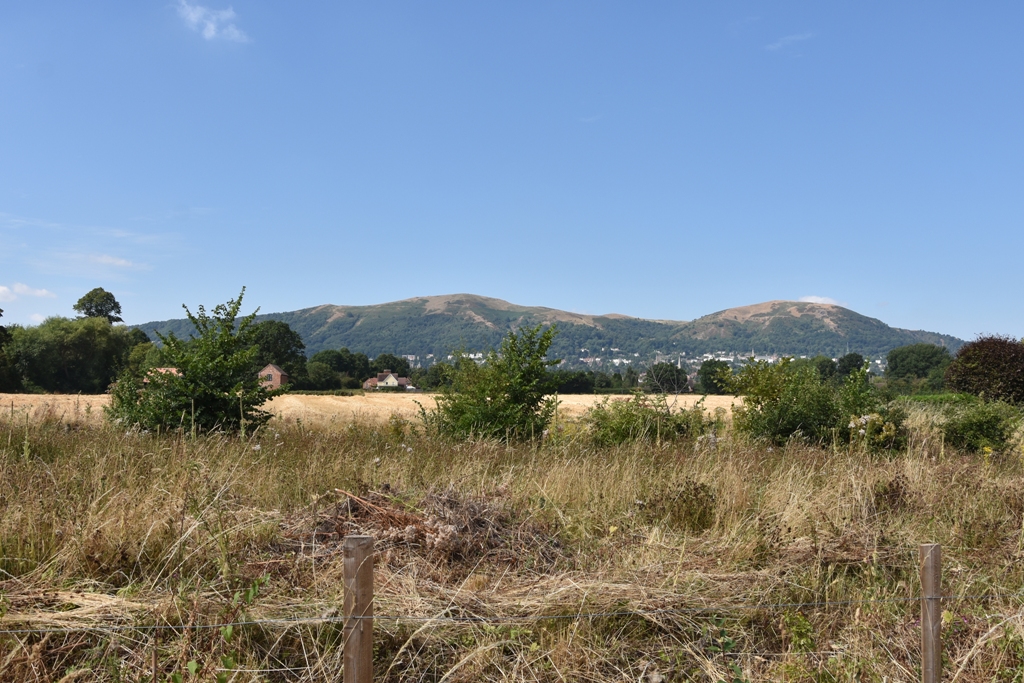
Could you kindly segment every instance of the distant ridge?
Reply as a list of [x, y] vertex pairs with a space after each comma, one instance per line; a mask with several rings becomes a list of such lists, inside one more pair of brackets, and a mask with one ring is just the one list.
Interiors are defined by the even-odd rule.
[[[551, 351], [569, 365], [594, 364], [606, 365], [614, 359], [640, 365], [659, 358], [684, 358], [719, 352], [735, 355], [825, 355], [836, 357], [850, 350], [871, 358], [881, 356], [897, 346], [921, 342], [945, 345], [953, 351], [965, 342], [958, 338], [938, 333], [897, 329], [838, 305], [785, 301], [774, 301], [728, 309], [690, 321], [649, 320], [618, 314], [597, 315], [579, 314], [546, 307], [516, 305], [503, 300], [469, 294], [418, 297], [370, 306], [323, 305], [295, 311], [262, 315], [258, 318], [285, 321], [302, 336], [310, 355], [322, 349], [346, 347], [373, 357], [381, 353], [416, 355], [423, 363], [428, 355], [442, 359], [455, 350], [484, 351], [497, 346], [508, 331], [524, 326], [556, 324], [559, 330]], [[152, 336], [152, 331], [188, 336], [192, 328], [186, 319], [151, 322], [137, 326]]]

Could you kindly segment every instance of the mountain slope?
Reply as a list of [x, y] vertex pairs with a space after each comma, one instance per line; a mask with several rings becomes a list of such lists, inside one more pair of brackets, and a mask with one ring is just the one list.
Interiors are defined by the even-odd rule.
[[[542, 307], [519, 306], [502, 300], [467, 294], [421, 297], [371, 306], [324, 306], [258, 316], [286, 322], [304, 338], [309, 355], [323, 349], [345, 347], [372, 357], [382, 352], [444, 358], [454, 350], [483, 351], [497, 346], [507, 331], [540, 324], [556, 324], [559, 329], [551, 353], [576, 366], [582, 357], [620, 358], [643, 364], [658, 356], [692, 355], [720, 352], [747, 354], [843, 355], [848, 348], [869, 357], [883, 355], [896, 346], [919, 342], [943, 344], [953, 350], [964, 342], [948, 335], [899, 329], [835, 305], [777, 301], [726, 310], [688, 322], [646, 320], [622, 315], [584, 315]], [[188, 336], [192, 330], [187, 320], [172, 320], [139, 325], [144, 330]]]
[[964, 341], [948, 335], [894, 328], [876, 319], [867, 317], [837, 305], [784, 301], [773, 301], [760, 304], [735, 308], [712, 314], [682, 325], [672, 339], [706, 349], [721, 348], [748, 352], [810, 355], [820, 353], [834, 357], [846, 353], [847, 349], [869, 356], [881, 355], [898, 346], [922, 342], [944, 345], [955, 351]]

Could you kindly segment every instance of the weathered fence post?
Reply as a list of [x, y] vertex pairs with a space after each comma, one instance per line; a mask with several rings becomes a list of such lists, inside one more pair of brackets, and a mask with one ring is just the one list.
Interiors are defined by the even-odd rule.
[[344, 596], [344, 658], [343, 683], [372, 683], [373, 633], [373, 559], [374, 539], [369, 536], [349, 536], [344, 539], [343, 554]]
[[941, 633], [941, 546], [937, 544], [921, 544], [919, 550], [921, 589], [922, 669], [922, 683], [939, 683], [941, 679], [942, 658]]

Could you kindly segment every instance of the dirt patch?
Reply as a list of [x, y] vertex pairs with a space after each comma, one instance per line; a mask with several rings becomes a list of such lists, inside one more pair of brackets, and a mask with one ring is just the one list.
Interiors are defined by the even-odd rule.
[[284, 542], [278, 552], [303, 552], [309, 549], [339, 547], [347, 535], [369, 535], [377, 539], [377, 548], [399, 566], [415, 556], [468, 570], [485, 560], [516, 568], [527, 557], [532, 565], [553, 566], [558, 559], [560, 546], [550, 530], [530, 520], [518, 521], [507, 499], [500, 491], [490, 495], [465, 496], [450, 488], [412, 499], [386, 485], [382, 491], [368, 491], [359, 495], [338, 488], [313, 505], [292, 516], [282, 524]]

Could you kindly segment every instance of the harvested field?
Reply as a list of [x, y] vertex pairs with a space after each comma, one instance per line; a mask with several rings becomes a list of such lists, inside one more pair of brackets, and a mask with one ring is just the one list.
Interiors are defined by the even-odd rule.
[[[268, 404], [268, 409], [286, 422], [300, 421], [305, 424], [346, 424], [356, 421], [387, 421], [393, 413], [409, 420], [418, 418], [420, 405], [429, 410], [435, 407], [433, 394], [367, 393], [355, 396], [310, 395], [290, 394], [277, 397]], [[99, 424], [103, 418], [102, 407], [109, 404], [109, 395], [66, 395], [0, 394], [0, 415], [10, 416], [12, 409], [17, 421], [28, 415], [32, 420], [53, 419], [66, 422]], [[563, 395], [559, 397], [561, 415], [568, 418], [579, 417], [591, 406], [605, 399], [602, 395]], [[707, 396], [704, 407], [711, 412], [720, 407], [730, 411], [733, 403], [738, 403], [741, 399], [729, 396]], [[669, 403], [673, 408], [688, 409], [702, 397], [694, 395], [681, 395], [670, 399]], [[629, 396], [611, 395], [608, 400], [625, 400]]]

